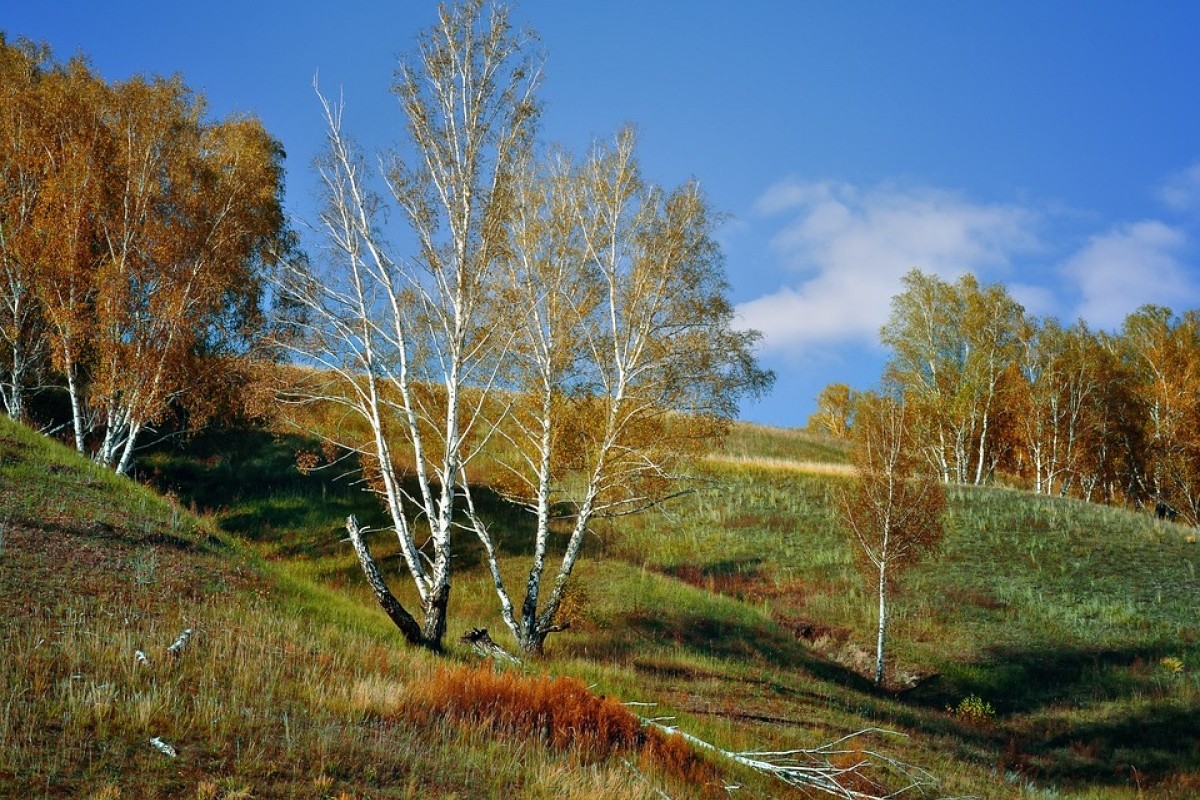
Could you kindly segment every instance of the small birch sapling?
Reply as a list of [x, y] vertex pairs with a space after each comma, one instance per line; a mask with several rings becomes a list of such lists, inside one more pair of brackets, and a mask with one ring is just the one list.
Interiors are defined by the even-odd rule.
[[852, 433], [852, 460], [858, 476], [842, 497], [841, 519], [850, 536], [859, 570], [877, 594], [878, 614], [874, 684], [880, 686], [884, 680], [889, 596], [904, 571], [939, 546], [943, 535], [944, 490], [936, 478], [922, 473], [921, 468], [928, 465], [917, 451], [906, 407], [902, 401], [867, 393], [856, 403]]

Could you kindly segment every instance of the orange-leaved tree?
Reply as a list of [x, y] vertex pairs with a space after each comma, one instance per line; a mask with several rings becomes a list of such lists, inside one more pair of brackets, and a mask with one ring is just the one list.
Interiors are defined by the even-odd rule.
[[980, 285], [972, 274], [965, 274], [953, 283], [915, 269], [903, 276], [904, 291], [893, 297], [890, 318], [881, 331], [881, 342], [893, 351], [887, 369], [887, 380], [901, 389], [912, 407], [912, 423], [921, 428], [922, 447], [945, 481], [979, 484], [996, 469], [1000, 456], [996, 449], [1003, 441], [997, 430], [1001, 421], [1006, 379], [1020, 354], [1019, 337], [1024, 311], [1000, 284]]
[[823, 388], [817, 398], [817, 409], [809, 418], [806, 426], [808, 430], [845, 440], [850, 434], [858, 393], [845, 383], [832, 383]]
[[1200, 312], [1189, 311], [1178, 317], [1164, 307], [1144, 306], [1126, 318], [1121, 338], [1124, 358], [1132, 376], [1132, 383], [1142, 422], [1145, 452], [1139, 478], [1144, 498], [1177, 507], [1191, 524], [1200, 524]]
[[90, 365], [97, 331], [94, 303], [97, 271], [103, 259], [98, 226], [108, 201], [107, 176], [113, 153], [111, 133], [104, 124], [103, 96], [107, 89], [78, 58], [62, 69], [50, 72], [41, 80], [39, 100], [46, 118], [42, 139], [47, 159], [37, 209], [40, 248], [37, 256], [38, 300], [45, 319], [51, 366], [65, 381], [72, 412], [71, 425], [77, 451], [87, 452], [86, 437], [93, 425], [86, 404], [86, 373]]
[[852, 432], [852, 461], [857, 473], [853, 483], [842, 497], [841, 520], [850, 534], [857, 563], [863, 576], [876, 592], [878, 614], [874, 682], [879, 686], [884, 679], [889, 595], [904, 571], [940, 544], [943, 535], [944, 491], [936, 478], [928, 474], [929, 465], [919, 454], [911, 426], [910, 411], [902, 400], [865, 392], [858, 400]]
[[64, 381], [70, 398], [75, 446], [121, 472], [128, 471], [140, 432], [182, 404], [193, 416], [213, 407], [214, 385], [228, 386], [225, 356], [246, 351], [262, 329], [261, 286], [266, 263], [287, 236], [282, 213], [282, 149], [255, 119], [236, 116], [214, 122], [206, 118], [204, 101], [179, 79], [137, 78], [110, 86], [94, 73], [82, 57], [56, 64], [47, 49], [22, 42], [10, 47], [0, 35], [0, 344], [0, 395], [10, 416], [23, 415], [25, 386], [46, 362]]
[[256, 119], [236, 117], [213, 123], [204, 119], [204, 102], [178, 80], [136, 78], [105, 92], [105, 123], [113, 135], [113, 156], [98, 237], [103, 257], [94, 274], [93, 349], [88, 400], [104, 432], [95, 459], [122, 472], [128, 470], [139, 432], [165, 415], [174, 401], [198, 390], [197, 379], [213, 374], [202, 363], [244, 346], [262, 321], [259, 306], [264, 267], [284, 228], [282, 212], [282, 149]]
[[41, 247], [42, 228], [37, 218], [44, 176], [49, 168], [44, 135], [49, 119], [38, 98], [39, 86], [46, 72], [52, 68], [48, 50], [25, 41], [9, 46], [0, 32], [0, 397], [6, 414], [15, 420], [25, 416], [27, 387], [44, 354], [44, 321], [37, 304], [37, 254]]

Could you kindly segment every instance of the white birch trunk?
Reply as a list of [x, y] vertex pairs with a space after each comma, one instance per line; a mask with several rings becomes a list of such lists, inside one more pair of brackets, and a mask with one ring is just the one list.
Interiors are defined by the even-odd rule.
[[68, 359], [68, 365], [66, 369], [68, 386], [68, 391], [72, 413], [72, 426], [76, 451], [82, 454], [87, 452], [85, 440], [86, 434], [83, 404], [76, 367], [73, 360]]
[[878, 591], [878, 618], [876, 652], [876, 662], [874, 680], [875, 686], [881, 686], [883, 681], [885, 668], [885, 651], [887, 622], [886, 581], [886, 559], [879, 564]]
[[137, 422], [133, 422], [129, 426], [120, 458], [115, 470], [119, 475], [127, 475], [132, 464], [132, 460], [137, 438], [142, 428], [141, 424]]

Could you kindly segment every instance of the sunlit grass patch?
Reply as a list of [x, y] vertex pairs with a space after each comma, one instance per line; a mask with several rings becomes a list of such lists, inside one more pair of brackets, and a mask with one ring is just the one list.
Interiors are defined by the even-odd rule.
[[815, 463], [845, 463], [847, 459], [847, 443], [803, 429], [773, 427], [737, 421], [732, 427], [717, 452], [728, 456], [753, 458], [760, 457]]
[[824, 461], [798, 460], [779, 457], [730, 455], [723, 453], [714, 453], [706, 456], [706, 460], [716, 463], [760, 468], [770, 470], [784, 470], [816, 475], [849, 476], [854, 474], [854, 468], [848, 464]]

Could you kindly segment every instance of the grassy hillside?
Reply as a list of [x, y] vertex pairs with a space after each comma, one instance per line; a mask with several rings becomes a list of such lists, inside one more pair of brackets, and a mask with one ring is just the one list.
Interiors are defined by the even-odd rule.
[[[103, 471], [26, 429], [0, 420], [0, 664], [0, 797], [170, 798], [301, 797], [653, 797], [652, 783], [681, 796], [706, 796], [697, 776], [710, 776], [707, 762], [673, 755], [670, 743], [598, 735], [588, 721], [628, 712], [606, 707], [580, 684], [542, 683], [518, 674], [511, 681], [530, 705], [560, 696], [574, 697], [579, 714], [568, 736], [562, 721], [550, 720], [542, 735], [513, 724], [471, 718], [455, 700], [488, 681], [491, 669], [476, 670], [464, 653], [441, 659], [400, 647], [387, 620], [351, 597], [306, 580], [302, 571], [282, 562], [265, 563], [253, 548], [146, 488]], [[176, 657], [167, 651], [186, 628], [193, 631]], [[150, 745], [153, 738], [174, 748], [174, 758]], [[436, 703], [428, 697], [429, 686], [439, 688]]]
[[[651, 702], [683, 728], [731, 750], [807, 748], [875, 725], [903, 736], [869, 735], [864, 745], [929, 770], [941, 780], [938, 796], [1119, 798], [1195, 796], [1200, 787], [1200, 657], [1194, 610], [1199, 550], [1188, 530], [1141, 515], [1000, 489], [954, 491], [945, 548], [915, 572], [898, 605], [890, 692], [876, 692], [863, 677], [872, 641], [871, 606], [830, 508], [845, 474], [838, 446], [797, 432], [739, 426], [722, 450], [700, 465], [696, 490], [664, 513], [599, 525], [579, 574], [571, 631], [551, 638], [547, 660], [514, 673], [523, 696], [576, 696], [567, 684], [536, 684], [541, 673], [579, 679], [595, 696]], [[370, 597], [340, 527], [346, 513], [378, 514], [367, 496], [331, 470], [300, 475], [295, 453], [310, 446], [298, 438], [258, 430], [209, 435], [142, 461], [141, 476], [176, 498], [173, 502], [100, 472], [6, 422], [0, 468], [4, 529], [0, 602], [16, 611], [0, 622], [6, 704], [0, 722], [0, 795], [254, 797], [514, 796], [549, 797], [728, 796], [721, 786], [736, 782], [740, 797], [788, 796], [789, 788], [724, 762], [692, 758], [684, 770], [646, 743], [567, 741], [436, 705], [429, 692], [480, 699], [514, 691], [478, 677], [474, 655], [455, 649], [442, 660], [406, 649]], [[477, 625], [503, 639], [488, 580], [473, 551], [461, 550], [448, 640]], [[506, 534], [504, 567], [517, 576], [528, 542], [522, 519], [496, 502], [490, 512]], [[384, 533], [374, 543], [402, 600], [413, 601]], [[198, 631], [177, 660], [163, 652], [186, 626]], [[147, 744], [154, 735], [179, 748], [172, 760]], [[147, 669], [133, 659], [138, 648], [151, 658]]]

